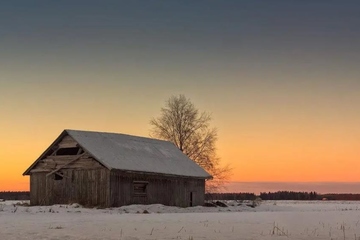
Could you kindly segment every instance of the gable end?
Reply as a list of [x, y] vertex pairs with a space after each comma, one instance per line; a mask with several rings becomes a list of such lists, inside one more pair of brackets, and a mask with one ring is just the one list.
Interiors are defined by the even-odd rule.
[[62, 169], [68, 168], [75, 169], [97, 169], [106, 167], [81, 146], [64, 130], [60, 135], [41, 155], [22, 175], [28, 175], [34, 172], [47, 172], [54, 173]]

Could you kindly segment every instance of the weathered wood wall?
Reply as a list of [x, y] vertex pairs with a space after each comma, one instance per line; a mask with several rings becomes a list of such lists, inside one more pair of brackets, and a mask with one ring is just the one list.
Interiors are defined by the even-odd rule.
[[[166, 177], [157, 175], [153, 175], [132, 173], [125, 173], [121, 171], [113, 170], [110, 175], [110, 184], [111, 190], [110, 203], [113, 207], [132, 204], [154, 204], [158, 203], [171, 206], [175, 206], [186, 207], [190, 206], [203, 205], [204, 201], [205, 187], [205, 179], [199, 179], [175, 177]], [[134, 193], [134, 181], [141, 181], [148, 182], [145, 195], [138, 195]], [[192, 192], [192, 203], [190, 203], [190, 195]]]
[[[88, 206], [108, 206], [110, 193], [109, 183], [110, 177], [110, 171], [104, 167], [98, 162], [91, 157], [91, 155], [85, 152], [80, 152], [75, 155], [56, 155], [56, 151], [51, 150], [36, 164], [30, 172], [30, 201], [31, 205], [45, 205], [60, 204], [79, 203]], [[60, 142], [53, 147], [56, 149], [72, 148], [77, 147], [77, 143], [69, 136], [65, 136]], [[48, 174], [56, 170], [57, 171], [49, 175]]]
[[54, 174], [47, 177], [45, 173], [37, 172], [39, 173], [31, 173], [30, 178], [30, 205], [41, 205], [64, 204], [79, 203], [85, 206], [98, 206], [105, 207], [109, 205], [109, 200], [110, 192], [109, 181], [110, 171], [106, 169], [88, 170], [83, 170], [67, 169], [62, 171], [63, 178], [60, 180], [55, 180]]
[[32, 173], [30, 176], [30, 204], [33, 205], [46, 205], [45, 198], [46, 200], [46, 173]]

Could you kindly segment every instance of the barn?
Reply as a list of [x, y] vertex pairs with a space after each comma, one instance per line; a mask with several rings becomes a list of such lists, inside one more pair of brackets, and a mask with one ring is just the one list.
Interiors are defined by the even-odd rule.
[[154, 139], [122, 134], [73, 130], [64, 130], [60, 135], [28, 169], [22, 175], [30, 175], [30, 205], [45, 205], [79, 203], [85, 206], [114, 207], [132, 204], [160, 204], [183, 207], [200, 205], [204, 204], [205, 180], [212, 178], [208, 173], [184, 154], [171, 142]]

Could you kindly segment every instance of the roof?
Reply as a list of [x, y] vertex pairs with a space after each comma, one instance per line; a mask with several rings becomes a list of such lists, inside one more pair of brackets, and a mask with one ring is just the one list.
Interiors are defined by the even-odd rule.
[[[211, 178], [211, 175], [189, 158], [182, 152], [171, 142], [149, 138], [134, 136], [123, 134], [87, 131], [71, 130], [65, 130], [55, 142], [67, 134], [73, 138], [80, 146], [94, 157], [98, 161], [110, 170], [115, 169], [140, 172], [152, 173], [200, 178]], [[36, 163], [35, 163], [23, 174], [26, 174]], [[45, 153], [38, 159], [39, 161]]]

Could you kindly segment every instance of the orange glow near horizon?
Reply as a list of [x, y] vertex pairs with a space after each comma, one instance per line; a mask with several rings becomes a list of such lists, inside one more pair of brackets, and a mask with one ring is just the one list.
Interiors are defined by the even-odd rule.
[[[288, 108], [287, 103], [253, 102], [239, 105], [240, 100], [224, 99], [226, 95], [237, 95], [237, 91], [230, 85], [217, 98], [212, 94], [202, 95], [202, 89], [186, 89], [187, 95], [199, 109], [211, 111], [213, 118], [212, 125], [218, 128], [219, 139], [217, 144], [219, 156], [223, 165], [229, 165], [233, 169], [230, 181], [250, 182], [255, 181], [288, 182], [359, 182], [358, 162], [360, 158], [359, 143], [360, 130], [357, 126], [359, 116], [352, 105], [336, 109], [332, 112], [324, 105], [317, 108], [323, 110], [320, 114], [307, 105], [294, 105], [300, 113]], [[75, 92], [81, 85], [72, 85], [66, 92], [58, 91], [48, 94], [52, 89], [61, 88], [61, 84], [54, 84], [36, 89], [32, 86], [26, 87], [10, 85], [9, 92], [0, 96], [6, 104], [0, 106], [0, 111], [7, 117], [0, 119], [0, 131], [2, 135], [0, 142], [1, 149], [0, 156], [2, 163], [0, 170], [0, 191], [9, 190], [29, 190], [29, 177], [21, 175], [55, 139], [65, 129], [73, 129], [115, 132], [149, 137], [149, 118], [158, 115], [168, 95], [167, 91], [155, 90], [159, 93], [157, 98], [150, 98], [142, 92], [128, 92], [127, 87], [123, 90], [115, 85], [90, 85], [85, 92]], [[256, 100], [256, 96], [245, 93], [241, 96]], [[272, 100], [272, 95], [262, 95], [262, 98]], [[226, 106], [218, 104], [223, 100], [228, 101]], [[92, 95], [102, 96], [97, 100], [92, 99]], [[209, 88], [215, 93], [219, 89]], [[20, 91], [21, 95], [16, 95], [16, 91]], [[356, 100], [354, 95], [351, 99]]]
[[217, 150], [222, 164], [229, 164], [233, 171], [230, 181], [249, 182], [253, 181], [308, 182], [360, 182], [360, 77], [359, 67], [360, 57], [360, 19], [357, 12], [360, 2], [346, 1], [339, 3], [332, 1], [255, 1], [244, 1], [143, 1], [140, 5], [135, 2], [107, 1], [99, 3], [75, 4], [69, 1], [59, 4], [54, 0], [34, 7], [26, 0], [21, 4], [10, 1], [2, 5], [0, 10], [7, 22], [1, 26], [0, 58], [0, 190], [29, 190], [29, 177], [21, 175], [64, 129], [72, 129], [114, 132], [149, 137], [149, 120], [158, 115], [166, 99], [174, 95], [183, 94], [190, 99], [199, 110], [212, 113], [211, 126], [218, 128]]
[[[345, 139], [338, 135], [334, 138], [325, 138], [321, 135], [310, 139], [302, 139], [300, 135], [294, 136], [290, 134], [281, 136], [270, 132], [268, 136], [264, 133], [258, 135], [254, 134], [237, 142], [235, 135], [224, 135], [225, 128], [219, 132], [218, 153], [222, 160], [222, 164], [229, 164], [233, 170], [230, 181], [251, 182], [261, 181], [280, 182], [358, 182], [358, 171], [354, 166], [358, 165], [359, 154], [357, 150], [355, 139]], [[29, 177], [21, 175], [31, 164], [53, 141], [61, 133], [62, 129], [54, 129], [42, 125], [41, 129], [30, 129], [26, 132], [22, 129], [9, 132], [3, 129], [4, 138], [0, 139], [0, 144], [5, 151], [1, 151], [2, 166], [0, 170], [0, 191], [29, 190]], [[137, 135], [148, 136], [146, 131], [142, 132], [134, 126], [134, 133], [123, 131], [119, 128], [109, 126], [105, 129], [95, 129], [85, 128], [89, 130], [120, 132]], [[244, 131], [242, 136], [247, 136]]]

